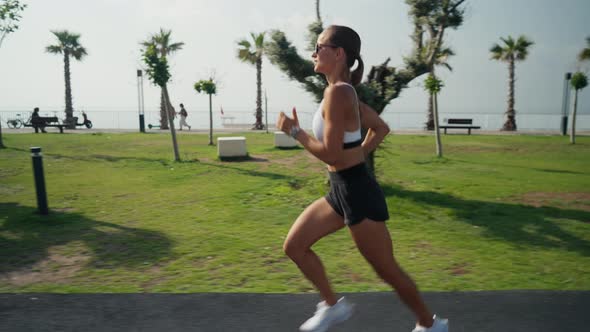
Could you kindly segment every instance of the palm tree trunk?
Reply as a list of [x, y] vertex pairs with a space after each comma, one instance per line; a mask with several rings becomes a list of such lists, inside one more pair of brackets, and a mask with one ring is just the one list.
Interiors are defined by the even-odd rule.
[[254, 128], [260, 130], [260, 129], [264, 129], [264, 127], [262, 123], [262, 105], [261, 82], [261, 74], [262, 58], [260, 58], [256, 61], [257, 79], [257, 88], [256, 111], [256, 122]]
[[70, 60], [68, 51], [64, 51], [64, 67], [65, 89], [65, 110], [66, 118], [65, 122], [68, 129], [75, 129], [75, 122], [73, 118], [73, 111], [72, 98], [71, 85], [70, 64]]
[[209, 140], [209, 145], [213, 145], [213, 130], [212, 111], [212, 96], [213, 95], [209, 94], [209, 103], [210, 117], [210, 121]]
[[437, 157], [442, 157], [443, 154], [442, 149], [442, 144], [440, 134], [439, 123], [438, 118], [438, 110], [437, 95], [435, 92], [433, 95], [432, 93], [433, 104], [434, 126], [436, 141], [436, 151]]
[[512, 57], [509, 61], [509, 88], [508, 103], [508, 107], [506, 113], [507, 119], [503, 126], [502, 130], [509, 131], [516, 131], [517, 129], [515, 118], [515, 112], [514, 108], [515, 102], [515, 96], [514, 92], [515, 86], [515, 62]]
[[320, 10], [320, 0], [316, 0], [316, 15], [317, 21], [321, 21]]
[[160, 115], [160, 129], [164, 129], [165, 130], [169, 129], [168, 123], [167, 108], [167, 104], [166, 100], [170, 100], [169, 99], [166, 94], [164, 89], [162, 87], [161, 92]]
[[168, 94], [166, 85], [164, 85], [161, 89], [165, 92], [164, 93], [166, 109], [165, 115], [168, 120], [171, 132], [173, 146], [174, 154], [175, 161], [180, 161], [180, 159], [177, 142], [175, 129], [174, 124], [173, 117], [170, 111], [171, 109], [167, 107], [170, 105], [168, 98]]
[[575, 90], [574, 99], [574, 105], [572, 117], [572, 126], [570, 136], [570, 140], [571, 144], [575, 144], [575, 140], [576, 120], [577, 109], [578, 93], [578, 89]]

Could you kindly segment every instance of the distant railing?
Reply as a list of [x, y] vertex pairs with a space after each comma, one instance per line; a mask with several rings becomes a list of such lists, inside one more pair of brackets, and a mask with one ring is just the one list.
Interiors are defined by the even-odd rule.
[[[95, 129], [132, 129], [139, 128], [139, 117], [137, 111], [123, 110], [119, 111], [113, 110], [90, 110], [85, 110]], [[561, 114], [525, 114], [516, 114], [516, 122], [519, 130], [560, 131]], [[232, 110], [225, 110], [223, 115], [218, 112], [213, 113], [213, 127], [217, 129], [232, 128], [249, 129], [253, 127], [255, 120], [254, 111]], [[423, 129], [426, 117], [424, 112], [401, 112], [385, 111], [382, 115], [383, 120], [394, 130], [399, 129], [412, 129], [419, 130]], [[440, 114], [441, 125], [447, 118], [472, 118], [474, 125], [482, 126], [482, 130], [500, 130], [506, 118], [503, 114], [455, 112], [444, 112]], [[187, 121], [194, 129], [209, 129], [209, 110], [189, 110]], [[18, 113], [25, 120], [29, 118], [31, 111], [25, 110], [2, 111], [0, 113], [3, 128], [6, 128], [6, 120], [16, 118]], [[311, 128], [312, 120], [315, 110], [311, 111], [299, 110], [298, 115], [300, 123], [303, 128]], [[590, 114], [578, 114], [576, 129], [586, 131], [590, 130]], [[159, 125], [160, 113], [156, 110], [145, 111], [145, 124]], [[56, 116], [61, 119], [65, 117], [63, 111], [45, 110], [41, 109], [40, 116]], [[270, 129], [274, 127], [280, 111], [274, 110], [268, 112], [268, 122]], [[81, 118], [81, 112], [75, 112], [74, 116]], [[569, 118], [568, 128], [571, 128], [571, 116]], [[261, 122], [266, 123], [264, 114]], [[290, 111], [285, 112], [290, 115]], [[180, 118], [176, 118], [177, 123]]]

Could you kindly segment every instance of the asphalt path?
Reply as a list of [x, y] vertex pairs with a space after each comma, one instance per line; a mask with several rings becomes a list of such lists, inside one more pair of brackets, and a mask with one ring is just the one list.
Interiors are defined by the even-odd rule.
[[[298, 326], [314, 312], [318, 296], [314, 294], [247, 294], [200, 293], [196, 294], [0, 294], [0, 331], [18, 332], [23, 331], [162, 331], [166, 332], [183, 331], [297, 331]], [[545, 331], [549, 332], [590, 331], [590, 291], [487, 291], [483, 292], [446, 292], [424, 293], [425, 301], [440, 316], [449, 318], [451, 332], [502, 332]], [[342, 294], [355, 304], [355, 313], [351, 319], [333, 328], [329, 332], [400, 331], [409, 332], [414, 328], [415, 318], [393, 293], [375, 292]]]

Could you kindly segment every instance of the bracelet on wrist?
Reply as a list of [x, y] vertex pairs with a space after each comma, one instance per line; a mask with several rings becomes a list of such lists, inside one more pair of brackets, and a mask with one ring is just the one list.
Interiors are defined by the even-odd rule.
[[302, 130], [297, 126], [292, 126], [290, 132], [290, 136], [294, 139], [296, 139], [297, 134]]

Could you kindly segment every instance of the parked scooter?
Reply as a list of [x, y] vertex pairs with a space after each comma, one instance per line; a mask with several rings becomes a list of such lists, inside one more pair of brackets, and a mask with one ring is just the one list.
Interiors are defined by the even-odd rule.
[[76, 122], [76, 126], [86, 126], [89, 130], [93, 126], [91, 121], [88, 118], [87, 114], [83, 111], [80, 113], [82, 113], [83, 119], [84, 119], [82, 123], [77, 123], [78, 117], [75, 117], [77, 124]]

